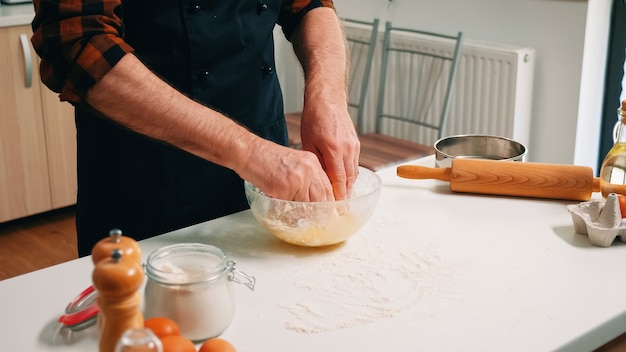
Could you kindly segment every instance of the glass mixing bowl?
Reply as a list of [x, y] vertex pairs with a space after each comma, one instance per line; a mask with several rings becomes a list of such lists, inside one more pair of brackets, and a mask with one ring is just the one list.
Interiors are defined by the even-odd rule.
[[313, 247], [337, 244], [344, 241], [354, 234], [369, 220], [377, 205], [379, 198], [381, 186], [381, 179], [377, 174], [368, 169], [360, 167], [358, 176], [349, 199], [337, 201], [317, 202], [307, 202], [287, 201], [266, 196], [250, 183], [246, 181], [244, 185], [247, 199], [254, 216], [267, 231], [276, 237], [290, 244]]

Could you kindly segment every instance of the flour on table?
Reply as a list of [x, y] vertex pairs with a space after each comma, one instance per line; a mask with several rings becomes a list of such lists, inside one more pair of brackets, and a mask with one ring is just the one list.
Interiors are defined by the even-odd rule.
[[[413, 306], [425, 295], [432, 294], [451, 273], [451, 269], [444, 266], [438, 257], [368, 240], [364, 249], [357, 252], [345, 252], [330, 260], [321, 261], [317, 265], [297, 271], [286, 285], [292, 286], [289, 291], [295, 293], [278, 305], [290, 313], [291, 319], [283, 323], [286, 329], [302, 333], [319, 333], [333, 330], [350, 328], [393, 317]], [[328, 274], [320, 276], [319, 271]]]

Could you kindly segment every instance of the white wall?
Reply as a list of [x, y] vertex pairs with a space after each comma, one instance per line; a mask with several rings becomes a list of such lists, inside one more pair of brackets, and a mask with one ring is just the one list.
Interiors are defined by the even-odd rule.
[[[366, 20], [377, 16], [383, 22], [390, 19], [395, 25], [454, 34], [459, 30], [463, 31], [466, 39], [503, 43], [534, 48], [536, 52], [534, 89], [528, 161], [560, 163], [574, 163], [595, 167], [599, 132], [600, 106], [602, 102], [602, 91], [597, 84], [602, 80], [604, 56], [608, 26], [608, 18], [611, 0], [475, 0], [335, 0], [335, 5], [340, 16]], [[290, 111], [302, 98], [294, 95], [295, 89], [289, 82], [294, 72], [289, 66], [294, 62], [285, 52], [290, 48], [284, 43], [277, 42], [279, 72], [285, 93], [286, 109]], [[584, 58], [594, 63], [592, 67], [585, 71], [586, 83], [581, 90], [581, 79], [583, 71], [583, 50], [585, 45], [594, 49]], [[599, 18], [587, 20], [588, 11]], [[579, 105], [583, 116], [579, 121]], [[592, 27], [585, 38], [588, 25]], [[577, 144], [577, 127], [580, 131]], [[288, 67], [281, 70], [281, 63]]]
[[[592, 166], [597, 171], [599, 147], [599, 139], [604, 89], [606, 62], [606, 56], [610, 23], [611, 7], [611, 0], [591, 0], [589, 4], [585, 37], [579, 106], [578, 114], [576, 144], [574, 159], [574, 164]], [[616, 102], [616, 109], [620, 103]]]

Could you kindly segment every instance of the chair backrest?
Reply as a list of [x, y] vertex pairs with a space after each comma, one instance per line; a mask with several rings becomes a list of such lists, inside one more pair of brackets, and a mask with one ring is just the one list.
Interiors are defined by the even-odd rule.
[[364, 125], [363, 108], [367, 94], [373, 59], [377, 40], [379, 19], [375, 18], [370, 22], [343, 18], [342, 20], [346, 37], [346, 41], [349, 58], [349, 66], [347, 87], [349, 95], [348, 100], [351, 115], [360, 130], [362, 130]]
[[[383, 133], [383, 119], [394, 120], [392, 129], [406, 136], [395, 136], [406, 139], [408, 135], [415, 138], [415, 130], [427, 137], [424, 141], [413, 141], [431, 145], [433, 138], [441, 138], [445, 130], [455, 81], [462, 43], [462, 32], [452, 36], [417, 30], [392, 27], [391, 22], [386, 22], [382, 51], [381, 67], [376, 116], [376, 133]], [[412, 128], [408, 124], [415, 124]]]

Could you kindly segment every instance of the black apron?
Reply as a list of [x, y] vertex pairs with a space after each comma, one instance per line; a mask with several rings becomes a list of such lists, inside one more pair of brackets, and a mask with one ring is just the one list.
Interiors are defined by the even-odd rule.
[[[287, 141], [281, 90], [274, 68], [274, 46], [272, 34], [279, 14], [281, 0], [265, 0], [262, 4], [257, 0], [124, 0], [122, 9], [126, 32], [125, 40], [134, 47], [136, 56], [163, 79], [192, 98], [234, 119], [262, 137], [284, 145]], [[128, 130], [82, 106], [76, 108], [76, 120], [78, 135], [78, 182], [77, 223], [79, 256], [88, 255], [97, 241], [107, 236], [110, 229], [119, 227], [127, 235], [138, 240], [243, 210], [248, 207], [243, 190], [243, 182], [236, 173], [171, 146]]]

